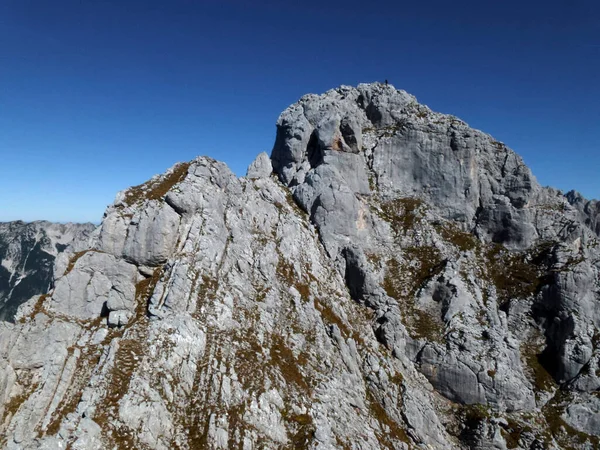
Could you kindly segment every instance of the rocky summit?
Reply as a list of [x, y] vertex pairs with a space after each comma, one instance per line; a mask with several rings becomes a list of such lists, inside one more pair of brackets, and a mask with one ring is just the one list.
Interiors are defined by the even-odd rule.
[[88, 244], [57, 266], [52, 289], [47, 295], [34, 297], [19, 308], [14, 323], [0, 322], [0, 444], [7, 449], [433, 449], [596, 449], [600, 444], [600, 203], [540, 185], [519, 156], [500, 142], [454, 117], [434, 112], [403, 91], [377, 83], [333, 89], [322, 95], [306, 95], [280, 115], [273, 153], [259, 155], [243, 178], [236, 177], [224, 164], [202, 156], [118, 194]]

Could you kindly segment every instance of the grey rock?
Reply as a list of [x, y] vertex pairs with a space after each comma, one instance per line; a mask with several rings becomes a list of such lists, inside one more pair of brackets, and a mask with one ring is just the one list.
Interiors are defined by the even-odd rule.
[[[36, 430], [31, 419], [24, 420], [25, 404], [7, 421], [7, 443], [35, 448], [69, 440], [79, 449], [111, 447], [117, 438], [136, 446], [171, 449], [174, 441], [182, 448], [197, 448], [203, 438], [216, 448], [277, 446], [308, 445], [331, 449], [341, 442], [364, 441], [363, 448], [379, 449], [383, 435], [398, 448], [406, 448], [408, 437], [400, 431], [407, 427], [400, 414], [397, 383], [386, 383], [373, 399], [363, 376], [363, 358], [380, 361], [377, 376], [388, 377], [399, 370], [387, 361], [368, 326], [353, 323], [349, 316], [360, 316], [347, 292], [344, 280], [322, 248], [317, 233], [278, 182], [272, 178], [238, 179], [219, 163], [201, 157], [192, 163], [186, 177], [162, 199], [151, 199], [136, 208], [110, 207], [98, 237], [114, 236], [96, 245], [97, 250], [82, 253], [42, 305], [43, 316], [30, 318], [25, 310], [19, 328], [30, 326], [44, 343], [53, 341], [52, 326], [63, 318], [80, 321], [82, 329], [71, 342], [61, 342], [61, 358], [70, 369], [62, 377], [48, 378], [46, 390], [58, 392], [42, 402], [34, 384], [29, 399], [43, 411], [50, 404], [52, 417], [35, 418], [40, 427], [61, 432], [38, 441], [37, 431], [25, 433], [21, 422]], [[178, 245], [125, 245], [125, 251], [105, 243], [120, 241], [111, 227], [120, 227], [111, 215], [134, 213], [128, 225], [130, 236], [152, 236], [150, 220], [135, 220], [139, 217], [159, 217], [166, 207], [178, 213], [172, 229]], [[428, 430], [415, 429], [410, 432], [421, 442], [439, 442], [438, 448], [449, 448], [444, 427], [437, 421]], [[41, 345], [30, 345], [27, 370], [47, 370], [47, 352], [29, 354]], [[69, 387], [83, 389], [73, 411], [67, 414], [60, 406], [71, 398]], [[435, 421], [436, 413], [425, 401], [431, 394], [425, 393], [418, 413]], [[376, 405], [389, 411], [394, 430], [376, 412]], [[138, 303], [148, 301], [148, 315], [137, 315]], [[21, 332], [6, 328], [7, 343]], [[108, 323], [99, 320], [104, 303], [108, 312]], [[208, 424], [204, 438], [192, 434], [205, 428], [199, 424]], [[140, 280], [149, 290], [135, 293]], [[385, 406], [378, 404], [381, 393], [387, 398]], [[100, 355], [96, 363], [89, 364], [91, 355]], [[3, 369], [7, 381], [11, 372], [7, 367]], [[166, 249], [159, 259], [157, 249]], [[101, 332], [108, 325], [120, 325]], [[16, 359], [9, 366], [15, 370]]]
[[564, 417], [567, 423], [579, 431], [591, 435], [600, 435], [600, 399], [595, 396], [588, 396], [585, 400], [569, 405], [566, 410]]
[[[540, 372], [549, 371], [558, 383], [571, 382], [579, 389], [590, 390], [597, 383], [585, 368], [595, 364], [593, 337], [597, 333], [598, 264], [591, 263], [598, 251], [598, 240], [586, 228], [597, 234], [596, 205], [571, 192], [565, 196], [551, 188], [541, 188], [518, 155], [499, 142], [453, 117], [432, 112], [406, 93], [378, 84], [338, 88], [320, 96], [308, 95], [282, 113], [278, 122], [278, 134], [272, 154], [274, 169], [319, 230], [322, 241], [330, 256], [338, 261], [353, 297], [375, 310], [379, 322], [375, 330], [379, 338], [399, 358], [409, 357], [445, 397], [466, 404], [488, 404], [502, 411], [535, 410], [537, 402], [548, 401], [547, 386], [540, 386]], [[507, 270], [494, 268], [474, 254], [466, 254], [453, 266], [447, 263], [456, 259], [456, 246], [487, 247], [492, 253], [496, 242], [515, 254], [506, 258], [521, 259], [539, 287], [534, 291], [508, 290], [500, 274], [491, 274], [493, 287], [478, 280], [482, 273]], [[430, 262], [420, 260], [426, 250], [439, 264], [414, 292], [404, 290], [411, 277], [402, 276], [401, 270], [412, 272]], [[529, 342], [541, 325], [547, 340]], [[552, 357], [542, 366], [538, 361], [542, 352]], [[362, 254], [372, 255], [376, 264], [368, 264]], [[353, 147], [348, 146], [343, 132], [352, 137]], [[392, 297], [382, 294], [382, 286]], [[508, 293], [514, 297], [502, 300]]]
[[[138, 272], [135, 266], [110, 254], [96, 251], [88, 251], [77, 259], [72, 269], [62, 277], [57, 280], [54, 292], [48, 306], [50, 311], [83, 320], [101, 317], [104, 310], [133, 313], [135, 306], [135, 295]], [[125, 318], [124, 314], [118, 317]]]
[[596, 200], [587, 200], [582, 195], [575, 191], [569, 191], [565, 196], [571, 205], [577, 209], [580, 221], [591, 229], [595, 234], [600, 236], [600, 202]]
[[143, 184], [119, 193], [85, 248], [61, 263], [63, 268], [48, 296], [34, 297], [20, 307], [15, 324], [0, 322], [0, 445], [6, 448], [141, 448], [164, 449], [224, 448], [499, 449], [591, 448], [598, 445], [598, 390], [599, 250], [592, 202], [539, 185], [521, 159], [504, 145], [455, 118], [433, 112], [410, 95], [387, 85], [340, 86], [322, 96], [308, 94], [281, 115], [271, 161], [263, 153], [251, 164], [246, 177], [238, 178], [222, 163], [203, 157], [176, 166]]
[[[435, 113], [417, 103], [413, 96], [389, 86], [360, 84], [358, 88], [342, 87], [320, 96], [306, 96], [282, 113], [278, 122], [278, 134], [272, 154], [274, 168], [318, 225], [330, 227], [344, 221], [334, 218], [325, 220], [318, 214], [319, 200], [325, 194], [319, 190], [320, 180], [333, 183], [333, 190], [338, 194], [348, 188], [350, 194], [365, 194], [369, 192], [368, 178], [386, 196], [420, 196], [431, 205], [435, 205], [441, 216], [459, 221], [470, 227], [476, 226], [483, 237], [510, 245], [526, 248], [536, 237], [535, 228], [529, 225], [530, 219], [525, 207], [536, 191], [541, 189], [519, 156], [489, 136], [472, 129], [454, 117]], [[335, 233], [343, 236], [354, 235], [356, 220], [348, 220], [345, 228]], [[351, 150], [342, 137], [349, 129], [353, 138], [349, 140], [363, 143]], [[349, 217], [354, 218], [356, 208], [350, 208]], [[306, 195], [307, 188], [316, 195]]]
[[266, 178], [270, 176], [273, 170], [270, 158], [266, 152], [261, 152], [256, 158], [250, 165], [248, 168], [246, 176], [248, 178]]
[[172, 253], [177, 242], [177, 234], [180, 218], [176, 211], [166, 203], [157, 204], [150, 202], [146, 208], [132, 218], [123, 250], [123, 256], [128, 260], [143, 265], [155, 266], [165, 262]]

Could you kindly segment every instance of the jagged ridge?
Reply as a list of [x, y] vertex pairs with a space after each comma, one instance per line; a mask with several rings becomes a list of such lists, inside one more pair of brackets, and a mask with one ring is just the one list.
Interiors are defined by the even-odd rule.
[[518, 156], [502, 144], [453, 117], [434, 113], [404, 92], [388, 86], [373, 84], [338, 88], [320, 96], [307, 95], [281, 115], [271, 162], [266, 154], [259, 155], [245, 178], [237, 179], [224, 164], [202, 157], [120, 194], [107, 212], [92, 248], [74, 257], [49, 296], [23, 307], [17, 324], [1, 327], [0, 395], [6, 448], [133, 448], [483, 448], [592, 448], [598, 444], [598, 285], [599, 246], [593, 204], [539, 185]]

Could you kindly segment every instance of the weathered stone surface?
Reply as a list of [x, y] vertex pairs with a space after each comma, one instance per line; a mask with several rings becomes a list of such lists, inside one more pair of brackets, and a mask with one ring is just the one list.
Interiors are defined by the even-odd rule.
[[248, 168], [246, 176], [248, 178], [266, 178], [270, 176], [273, 170], [270, 158], [267, 153], [263, 152], [262, 151], [250, 165]]
[[[503, 411], [535, 410], [551, 397], [556, 384], [572, 381], [571, 386], [587, 391], [598, 383], [586, 368], [595, 366], [593, 336], [597, 336], [599, 294], [597, 254], [600, 248], [596, 236], [596, 205], [575, 194], [540, 187], [520, 158], [500, 142], [453, 117], [432, 112], [407, 94], [385, 85], [361, 85], [356, 88], [343, 86], [320, 96], [308, 95], [282, 113], [272, 157], [275, 170], [313, 221], [330, 256], [337, 260], [353, 297], [374, 309], [377, 318], [376, 335], [399, 358], [409, 357], [439, 392], [452, 400], [467, 404], [486, 404]], [[479, 445], [493, 445], [484, 440]]]
[[77, 259], [70, 271], [56, 281], [56, 286], [49, 305], [50, 311], [83, 320], [97, 318], [105, 311], [127, 311], [131, 314], [135, 308], [135, 295], [138, 273], [135, 266], [110, 254], [96, 251], [87, 251]]
[[[17, 328], [34, 327], [42, 340], [52, 341], [50, 325], [63, 317], [79, 320], [85, 332], [74, 333], [74, 342], [61, 342], [63, 365], [70, 368], [68, 378], [49, 378], [47, 389], [60, 393], [45, 401], [52, 406], [52, 420], [41, 418], [27, 422], [33, 432], [17, 434], [24, 405], [8, 418], [7, 446], [42, 448], [70, 441], [79, 449], [142, 444], [151, 448], [202, 448], [206, 441], [216, 448], [279, 446], [297, 447], [316, 445], [328, 448], [360, 440], [365, 448], [380, 449], [382, 438], [400, 448], [407, 446], [409, 425], [402, 421], [400, 384], [380, 381], [398, 378], [401, 369], [383, 354], [362, 311], [347, 294], [344, 280], [321, 247], [317, 233], [280, 183], [270, 177], [237, 179], [224, 165], [202, 157], [191, 164], [187, 175], [162, 199], [152, 199], [136, 207], [110, 207], [93, 250], [80, 255], [40, 307], [45, 325], [29, 317], [25, 309]], [[131, 236], [152, 235], [149, 219], [136, 221], [136, 217], [158, 217], [165, 207], [178, 212], [173, 231], [178, 245], [141, 245], [130, 252], [105, 243], [118, 241], [119, 220], [110, 217], [121, 213]], [[431, 393], [422, 393], [419, 415], [430, 421], [429, 431], [415, 429], [410, 432], [421, 442], [435, 442], [438, 448], [450, 448], [446, 432], [426, 400]], [[27, 358], [41, 371], [51, 363], [33, 353]], [[136, 313], [147, 300], [149, 317]], [[39, 387], [32, 383], [29, 398], [36, 398]], [[32, 440], [44, 430], [50, 430], [41, 442]], [[107, 322], [97, 320], [103, 314], [102, 305], [106, 305]], [[19, 336], [18, 330], [7, 329], [8, 336]], [[166, 261], [155, 257], [163, 248]], [[366, 372], [377, 385], [365, 382]], [[98, 328], [115, 325], [101, 334]], [[2, 369], [8, 381], [11, 369]]]
[[592, 202], [539, 185], [517, 155], [502, 144], [453, 117], [432, 112], [407, 93], [377, 83], [305, 96], [281, 115], [271, 161], [262, 153], [249, 168], [246, 177], [238, 178], [223, 164], [202, 156], [119, 194], [87, 248], [64, 261], [64, 268], [48, 296], [34, 297], [20, 308], [15, 324], [0, 323], [0, 446], [11, 449], [179, 448], [436, 449], [590, 449], [599, 446], [598, 404], [600, 252]]
[[177, 242], [178, 234], [177, 234], [180, 218], [176, 211], [166, 203], [150, 203], [147, 207], [132, 218], [128, 228], [128, 232], [123, 251], [123, 255], [126, 259], [142, 265], [156, 266], [165, 262], [172, 253]]
[[[454, 117], [435, 113], [417, 103], [415, 98], [390, 86], [380, 85], [360, 85], [356, 88], [344, 86], [320, 96], [308, 95], [280, 115], [276, 142], [272, 155], [274, 168], [318, 225], [324, 228], [341, 227], [335, 234], [353, 237], [357, 227], [356, 206], [350, 208], [349, 220], [345, 222], [340, 218], [329, 218], [317, 212], [327, 184], [332, 181], [332, 193], [350, 196], [370, 193], [369, 182], [384, 196], [418, 196], [435, 207], [443, 217], [459, 221], [470, 228], [476, 227], [482, 237], [513, 246], [526, 247], [536, 238], [535, 228], [530, 225], [531, 217], [525, 208], [540, 188], [520, 157], [486, 134], [473, 129]], [[342, 206], [349, 206], [348, 199]]]
[[565, 412], [565, 420], [578, 431], [593, 435], [598, 435], [600, 428], [600, 399], [596, 396], [589, 396], [586, 400], [570, 405]]
[[582, 195], [575, 191], [570, 191], [565, 195], [570, 204], [574, 206], [578, 211], [581, 222], [590, 228], [595, 234], [600, 236], [600, 201], [596, 200], [587, 200]]

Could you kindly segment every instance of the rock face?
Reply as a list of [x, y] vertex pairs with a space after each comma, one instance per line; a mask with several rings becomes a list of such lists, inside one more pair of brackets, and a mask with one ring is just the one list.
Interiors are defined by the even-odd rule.
[[18, 222], [12, 222], [0, 223], [0, 320], [13, 320], [18, 307], [33, 296], [45, 294], [52, 285], [55, 267], [60, 268], [62, 257], [57, 261], [57, 256], [65, 253], [69, 254], [88, 247], [88, 239], [95, 228], [94, 224], [60, 224], [40, 221], [30, 223]]
[[71, 255], [49, 295], [32, 299], [20, 308], [16, 323], [0, 324], [0, 406], [2, 446], [10, 449], [199, 448], [430, 449], [591, 449], [600, 446], [600, 307], [600, 246], [597, 227], [597, 203], [540, 186], [519, 157], [504, 145], [453, 117], [434, 113], [406, 93], [380, 84], [338, 88], [321, 95], [307, 95], [281, 114], [271, 159], [262, 153], [240, 179], [223, 164], [202, 156], [117, 195], [87, 250]]

